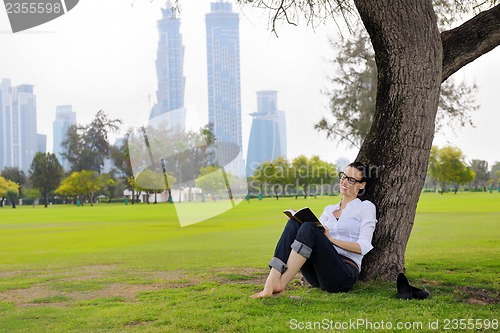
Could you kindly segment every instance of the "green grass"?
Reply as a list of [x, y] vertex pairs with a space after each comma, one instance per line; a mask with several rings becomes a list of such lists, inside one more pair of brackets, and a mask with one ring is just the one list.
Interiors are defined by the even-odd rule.
[[[281, 212], [286, 208], [308, 206], [319, 213], [328, 202], [335, 202], [340, 198], [288, 199], [243, 202], [234, 209], [207, 221], [181, 228], [176, 220], [174, 207], [168, 204], [148, 205], [102, 205], [78, 207], [69, 206], [0, 208], [0, 332], [285, 332], [316, 324], [315, 332], [328, 327], [332, 331], [359, 332], [374, 331], [373, 324], [382, 332], [442, 331], [460, 325], [452, 319], [499, 320], [500, 264], [500, 193], [465, 193], [438, 195], [427, 193], [422, 195], [406, 254], [407, 276], [412, 284], [430, 291], [432, 297], [423, 301], [404, 301], [396, 299], [395, 282], [358, 283], [350, 293], [332, 294], [301, 286], [295, 280], [283, 297], [256, 300], [247, 297], [261, 288], [267, 273], [266, 267], [286, 219]], [[474, 322], [474, 328], [453, 331], [496, 331], [484, 321]], [[396, 322], [404, 323], [413, 329], [396, 329]], [[334, 325], [360, 324], [336, 330]], [[439, 319], [439, 330], [432, 326]]]

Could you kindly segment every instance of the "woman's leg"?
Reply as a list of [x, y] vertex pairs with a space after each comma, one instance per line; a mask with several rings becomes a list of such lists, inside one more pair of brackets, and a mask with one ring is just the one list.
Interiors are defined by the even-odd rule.
[[301, 225], [294, 220], [290, 220], [284, 230], [275, 250], [275, 255], [269, 265], [271, 269], [265, 285], [264, 290], [252, 297], [261, 297], [268, 296], [283, 291], [286, 286], [300, 269], [305, 278], [314, 286], [330, 292], [348, 291], [353, 286], [357, 279], [359, 272], [348, 264], [344, 262], [331, 243], [324, 235], [322, 231], [313, 223], [305, 223]]
[[290, 253], [286, 266], [287, 265], [288, 269], [281, 275], [280, 284], [282, 291], [298, 272], [307, 260], [308, 259], [294, 250], [293, 249]]
[[316, 273], [313, 261], [311, 260], [307, 260], [301, 268], [300, 271], [301, 272], [303, 277], [306, 281], [308, 283], [313, 287], [318, 288], [320, 288], [320, 286]]
[[343, 257], [339, 255], [332, 244], [314, 224], [310, 223], [305, 223], [297, 233], [296, 242], [291, 246], [296, 248], [305, 247], [306, 250], [301, 249], [308, 259], [305, 265], [302, 266], [301, 271], [305, 279], [314, 286], [330, 292], [347, 291], [352, 288], [356, 281], [359, 274], [358, 270], [343, 261]]
[[270, 268], [274, 268], [281, 273], [284, 273], [287, 269], [286, 263], [290, 254], [292, 248], [291, 247], [295, 240], [298, 232], [301, 226], [295, 219], [290, 219], [287, 223], [276, 246], [273, 259], [270, 261], [269, 266]]
[[251, 297], [258, 298], [282, 292], [284, 288], [281, 284], [281, 276], [288, 268], [287, 263], [291, 250], [291, 245], [294, 241], [298, 231], [301, 225], [294, 219], [290, 219], [287, 223], [277, 244], [275, 249], [274, 256], [269, 264], [270, 272], [268, 276], [263, 290]]

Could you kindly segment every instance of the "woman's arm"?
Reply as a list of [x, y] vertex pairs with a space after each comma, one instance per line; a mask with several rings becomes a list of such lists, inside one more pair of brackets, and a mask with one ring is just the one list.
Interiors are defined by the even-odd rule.
[[338, 239], [332, 238], [327, 227], [325, 227], [324, 233], [331, 243], [347, 251], [352, 252], [357, 254], [361, 254], [362, 253], [360, 245], [356, 242], [351, 242], [343, 241]]

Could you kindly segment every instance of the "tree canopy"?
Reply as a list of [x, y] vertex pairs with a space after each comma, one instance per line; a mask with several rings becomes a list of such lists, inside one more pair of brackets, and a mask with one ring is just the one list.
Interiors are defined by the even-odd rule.
[[474, 179], [475, 173], [465, 162], [465, 158], [462, 151], [458, 147], [447, 146], [440, 149], [434, 146], [431, 153], [429, 169], [430, 176], [436, 179], [436, 180], [441, 183], [442, 194], [446, 189], [446, 184], [449, 183], [454, 187], [456, 193], [457, 193], [459, 185], [469, 183]]
[[19, 184], [11, 180], [6, 179], [2, 176], [0, 176], [0, 208], [3, 207], [3, 203], [6, 198], [7, 198], [12, 201], [11, 202], [14, 209], [15, 207], [15, 198], [16, 200], [19, 193]]
[[27, 182], [27, 178], [24, 172], [17, 167], [6, 167], [0, 172], [1, 176], [8, 180], [10, 180], [18, 184], [19, 186], [19, 196], [21, 196], [21, 190], [26, 183]]
[[[337, 72], [330, 77], [331, 87], [325, 94], [330, 98], [330, 116], [324, 116], [314, 127], [319, 130], [326, 133], [327, 137], [334, 137], [338, 139], [347, 141], [358, 148], [370, 129], [375, 111], [377, 84], [377, 71], [374, 52], [368, 35], [365, 30], [357, 28], [355, 34], [340, 41], [331, 42], [339, 52], [333, 61]], [[436, 132], [445, 124], [449, 128], [456, 124], [463, 127], [467, 124], [472, 124], [470, 113], [478, 108], [474, 95], [477, 88], [475, 84], [456, 83], [451, 79], [444, 82], [441, 87], [436, 126]]]
[[490, 173], [488, 167], [488, 162], [484, 160], [473, 159], [469, 164], [470, 165], [470, 169], [474, 172], [475, 176], [471, 184], [476, 190], [480, 188], [486, 191], [488, 185], [488, 181], [491, 179]]
[[63, 176], [64, 171], [55, 154], [49, 153], [43, 154], [45, 153], [37, 152], [33, 160], [29, 172], [31, 182], [33, 187], [39, 190], [41, 195], [44, 199], [45, 203], [44, 203], [47, 208], [49, 194], [57, 188]]
[[83, 204], [83, 197], [88, 197], [92, 207], [94, 200], [94, 196], [104, 185], [105, 177], [98, 175], [96, 171], [90, 170], [83, 170], [78, 172], [74, 172], [68, 177], [62, 180], [60, 184], [57, 188], [55, 192], [63, 196], [79, 198]]
[[61, 154], [69, 163], [72, 171], [93, 170], [100, 173], [107, 157], [109, 157], [110, 147], [108, 138], [110, 133], [118, 130], [118, 126], [122, 121], [118, 119], [109, 119], [104, 111], [100, 110], [96, 114], [94, 119], [90, 124], [82, 126], [73, 125], [69, 127], [66, 138], [62, 143], [64, 150]]

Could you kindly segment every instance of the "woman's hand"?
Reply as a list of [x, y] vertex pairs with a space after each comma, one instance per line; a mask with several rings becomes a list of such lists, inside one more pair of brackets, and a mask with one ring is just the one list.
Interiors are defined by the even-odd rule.
[[343, 249], [357, 254], [361, 254], [361, 250], [360, 245], [356, 242], [348, 242], [337, 239], [334, 238], [330, 235], [329, 230], [326, 226], [322, 226], [324, 227], [324, 234], [332, 244]]
[[324, 231], [323, 231], [325, 236], [331, 241], [331, 235], [330, 235], [328, 227], [327, 227], [323, 225]]
[[324, 234], [331, 243], [335, 245], [334, 241], [336, 240], [331, 236], [331, 235], [328, 228], [329, 227], [323, 226], [324, 228]]

